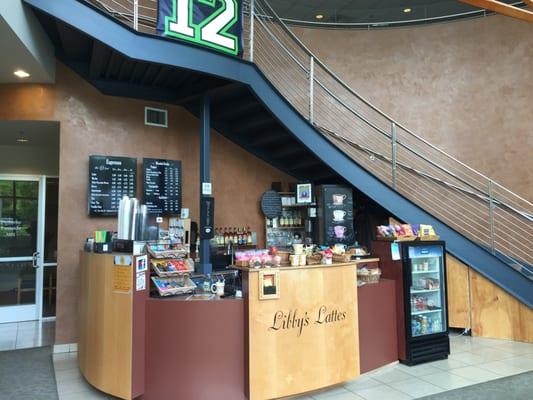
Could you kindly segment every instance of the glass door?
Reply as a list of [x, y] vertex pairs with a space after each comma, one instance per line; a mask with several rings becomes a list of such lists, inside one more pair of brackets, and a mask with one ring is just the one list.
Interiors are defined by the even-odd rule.
[[428, 246], [409, 246], [408, 252], [410, 263], [411, 284], [410, 289], [411, 333], [413, 338], [433, 334], [441, 333], [447, 331], [446, 320], [446, 312], [444, 268], [443, 261], [444, 263], [443, 247], [439, 245], [432, 245]]
[[0, 175], [0, 323], [13, 322], [39, 319], [41, 314], [42, 294], [42, 248], [44, 241], [44, 209], [45, 177], [10, 176]]

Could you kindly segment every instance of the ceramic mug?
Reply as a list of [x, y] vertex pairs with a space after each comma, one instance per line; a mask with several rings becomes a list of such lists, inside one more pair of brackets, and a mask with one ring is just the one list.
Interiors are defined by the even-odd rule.
[[305, 266], [306, 264], [306, 260], [307, 256], [305, 254], [301, 254], [299, 257], [299, 265], [301, 266]]
[[333, 194], [332, 197], [334, 206], [335, 205], [343, 205], [345, 198], [346, 200], [347, 195], [345, 194]]
[[343, 210], [335, 210], [333, 211], [334, 221], [344, 221], [344, 217], [345, 217], [347, 212]]
[[223, 296], [224, 294], [225, 281], [217, 281], [216, 283], [212, 284], [211, 289], [212, 293], [216, 294], [219, 297]]
[[337, 239], [344, 239], [347, 228], [344, 226], [335, 226], [334, 228], [334, 232]]

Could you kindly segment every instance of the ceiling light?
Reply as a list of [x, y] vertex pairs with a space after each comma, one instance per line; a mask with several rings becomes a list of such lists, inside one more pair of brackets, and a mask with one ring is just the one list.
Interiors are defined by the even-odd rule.
[[324, 18], [324, 15], [320, 14], [318, 14], [314, 17], [319, 20], [320, 20]]
[[17, 77], [22, 79], [30, 77], [30, 74], [23, 70], [19, 69], [19, 70], [14, 71], [14, 75], [18, 76]]
[[410, 8], [406, 8], [402, 11], [405, 13], [409, 13], [413, 10]]
[[25, 138], [18, 138], [16, 141], [20, 143], [25, 143], [29, 142], [29, 140]]

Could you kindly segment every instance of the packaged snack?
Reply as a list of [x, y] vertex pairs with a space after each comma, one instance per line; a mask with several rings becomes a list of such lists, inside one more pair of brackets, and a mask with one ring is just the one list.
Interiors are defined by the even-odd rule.
[[396, 225], [398, 224], [394, 225], [395, 237], [399, 237], [404, 235], [404, 231], [401, 225]]
[[425, 225], [421, 224], [420, 226], [419, 233], [418, 231], [419, 235], [417, 236], [435, 236], [435, 232], [432, 226], [430, 225]]
[[413, 230], [410, 224], [403, 224], [402, 227], [403, 231], [405, 236], [414, 236]]

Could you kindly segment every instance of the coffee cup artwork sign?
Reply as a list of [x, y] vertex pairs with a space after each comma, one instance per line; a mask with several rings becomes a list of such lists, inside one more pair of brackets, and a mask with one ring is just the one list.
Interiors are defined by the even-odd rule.
[[357, 306], [356, 266], [352, 264], [335, 265], [314, 267], [282, 268], [278, 270], [277, 288], [280, 297], [266, 301], [260, 299], [260, 272], [251, 271], [247, 273], [248, 301], [247, 310], [248, 314], [249, 394], [249, 400], [280, 398], [340, 383], [357, 377], [359, 373], [359, 348]]
[[237, 56], [242, 55], [242, 13], [241, 0], [158, 0], [157, 34], [187, 41], [227, 54]]

